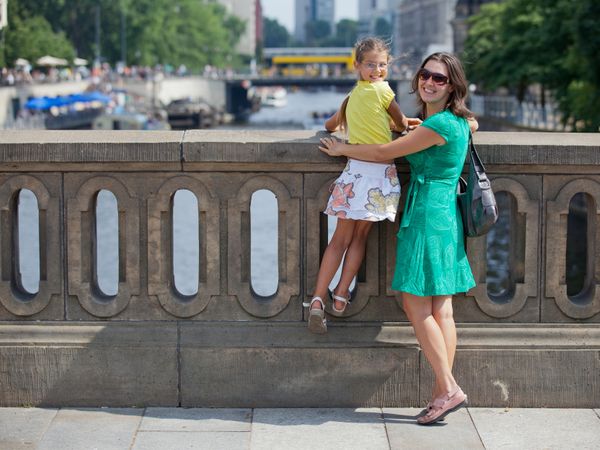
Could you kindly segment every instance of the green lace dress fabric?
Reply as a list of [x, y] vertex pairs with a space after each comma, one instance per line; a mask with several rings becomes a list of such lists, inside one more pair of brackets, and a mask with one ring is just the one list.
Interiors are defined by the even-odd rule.
[[446, 144], [441, 146], [434, 146], [406, 157], [410, 165], [411, 177], [397, 240], [396, 266], [391, 289], [419, 296], [448, 295], [467, 291], [476, 284], [465, 252], [463, 227], [456, 200], [456, 186], [466, 158], [469, 131], [468, 122], [463, 118], [458, 117], [448, 110], [444, 110], [426, 119], [421, 126], [429, 128], [445, 138]]

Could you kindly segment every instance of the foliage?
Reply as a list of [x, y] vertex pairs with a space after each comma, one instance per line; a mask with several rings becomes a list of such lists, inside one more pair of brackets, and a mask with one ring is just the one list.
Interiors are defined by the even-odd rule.
[[265, 48], [270, 47], [289, 47], [291, 44], [291, 38], [289, 33], [285, 27], [280, 24], [277, 20], [271, 19], [265, 17], [263, 21], [264, 45]]
[[8, 5], [8, 14], [11, 19], [4, 31], [4, 41], [3, 64], [12, 65], [17, 58], [24, 58], [34, 63], [40, 57], [48, 54], [69, 60], [73, 58], [75, 52], [73, 46], [63, 32], [54, 31], [49, 23], [43, 16], [35, 14], [20, 14], [22, 6], [20, 0], [12, 0]]
[[470, 28], [463, 55], [469, 78], [485, 90], [492, 91], [500, 87], [507, 88], [522, 100], [527, 89], [532, 86], [541, 86], [542, 90], [548, 89], [557, 101], [565, 122], [573, 125], [576, 130], [598, 131], [600, 124], [600, 63], [597, 56], [600, 49], [600, 37], [597, 32], [597, 25], [600, 21], [600, 3], [594, 0], [506, 0], [501, 3], [493, 3], [482, 6], [480, 13], [470, 19]]
[[[122, 55], [122, 42], [126, 43], [126, 63], [142, 65], [167, 64], [174, 65], [184, 64], [191, 68], [203, 68], [205, 64], [223, 66], [232, 64], [236, 59], [235, 47], [245, 29], [245, 23], [236, 17], [227, 13], [223, 6], [211, 0], [11, 0], [9, 4], [9, 27], [14, 24], [15, 34], [18, 23], [26, 23], [35, 17], [41, 17], [52, 26], [35, 30], [53, 40], [53, 35], [66, 36], [79, 56], [94, 60], [98, 50], [103, 60], [114, 63], [120, 60]], [[14, 39], [9, 41], [7, 33], [6, 54], [19, 53], [26, 43]], [[96, 24], [99, 12], [100, 26], [99, 49], [96, 48]]]

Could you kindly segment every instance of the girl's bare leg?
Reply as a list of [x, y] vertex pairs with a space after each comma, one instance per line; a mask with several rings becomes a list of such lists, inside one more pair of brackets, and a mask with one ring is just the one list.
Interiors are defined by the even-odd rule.
[[[335, 274], [339, 266], [343, 256], [352, 240], [355, 226], [357, 221], [346, 219], [338, 219], [335, 231], [324, 253], [319, 269], [316, 285], [313, 296], [320, 297], [325, 301], [327, 297], [329, 285]], [[314, 302], [313, 308], [320, 308], [321, 306], [318, 302]]]
[[[364, 258], [368, 235], [374, 222], [360, 220], [356, 222], [353, 235], [352, 240], [346, 252], [339, 282], [334, 290], [334, 293], [343, 297], [348, 298], [349, 294], [349, 288], [361, 265]], [[345, 306], [342, 302], [336, 301], [335, 306], [338, 310]]]
[[402, 292], [404, 309], [412, 325], [421, 348], [424, 353], [434, 372], [436, 379], [436, 387], [442, 392], [451, 392], [457, 385], [451, 372], [446, 344], [441, 328], [433, 317], [433, 301], [432, 297], [421, 297]]

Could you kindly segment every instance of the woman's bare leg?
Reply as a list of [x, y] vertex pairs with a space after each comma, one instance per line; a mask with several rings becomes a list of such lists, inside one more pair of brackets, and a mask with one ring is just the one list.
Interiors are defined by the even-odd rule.
[[[432, 314], [435, 320], [439, 326], [443, 336], [446, 347], [448, 362], [450, 370], [452, 370], [456, 350], [457, 338], [455, 322], [453, 317], [452, 296], [448, 295], [449, 296], [434, 296], [432, 304], [433, 309]], [[434, 396], [434, 398], [444, 393], [441, 387], [436, 385]]]
[[[339, 282], [334, 290], [334, 293], [348, 299], [350, 286], [360, 267], [364, 258], [368, 235], [374, 222], [360, 220], [356, 222], [351, 242], [346, 252]], [[335, 306], [339, 310], [345, 306], [342, 302], [336, 301]]]
[[421, 297], [406, 293], [402, 293], [404, 309], [412, 325], [421, 348], [432, 368], [436, 378], [436, 384], [442, 392], [451, 392], [457, 385], [451, 372], [446, 345], [442, 331], [440, 327], [433, 316], [433, 301], [432, 297]]

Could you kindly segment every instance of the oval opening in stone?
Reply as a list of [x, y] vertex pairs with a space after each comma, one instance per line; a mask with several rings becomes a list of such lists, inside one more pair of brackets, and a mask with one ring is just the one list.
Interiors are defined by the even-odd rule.
[[16, 243], [17, 271], [16, 281], [18, 289], [27, 294], [34, 295], [39, 292], [40, 280], [40, 227], [39, 208], [37, 198], [31, 190], [25, 189], [21, 189], [18, 194], [17, 201], [17, 223], [15, 228], [17, 235]]
[[516, 225], [515, 217], [516, 213], [516, 200], [512, 195], [504, 191], [500, 191], [495, 194], [499, 212], [498, 220], [492, 229], [486, 234], [486, 242], [487, 248], [486, 255], [487, 259], [486, 264], [487, 268], [486, 275], [487, 292], [489, 297], [496, 301], [505, 301], [511, 297], [514, 290], [514, 278], [512, 274], [511, 261], [515, 261], [515, 247], [512, 237], [513, 229]]
[[251, 198], [250, 209], [250, 277], [252, 290], [257, 296], [268, 297], [274, 295], [277, 291], [279, 280], [278, 253], [279, 233], [279, 217], [278, 202], [274, 193], [268, 190], [263, 189], [254, 192]]
[[94, 247], [95, 251], [95, 274], [96, 286], [102, 296], [111, 297], [118, 295], [119, 275], [119, 215], [117, 199], [113, 193], [104, 189], [99, 191], [96, 198], [95, 213], [95, 243]]
[[178, 294], [186, 297], [194, 296], [198, 293], [200, 261], [199, 222], [199, 204], [196, 195], [191, 191], [181, 188], [174, 193], [172, 207], [172, 243], [174, 287]]
[[581, 192], [574, 195], [570, 200], [567, 221], [567, 236], [565, 270], [565, 277], [567, 289], [567, 294], [574, 303], [587, 303], [589, 299], [588, 293], [594, 273], [594, 256], [590, 246], [595, 232], [595, 214], [596, 208], [594, 200], [587, 194]]

